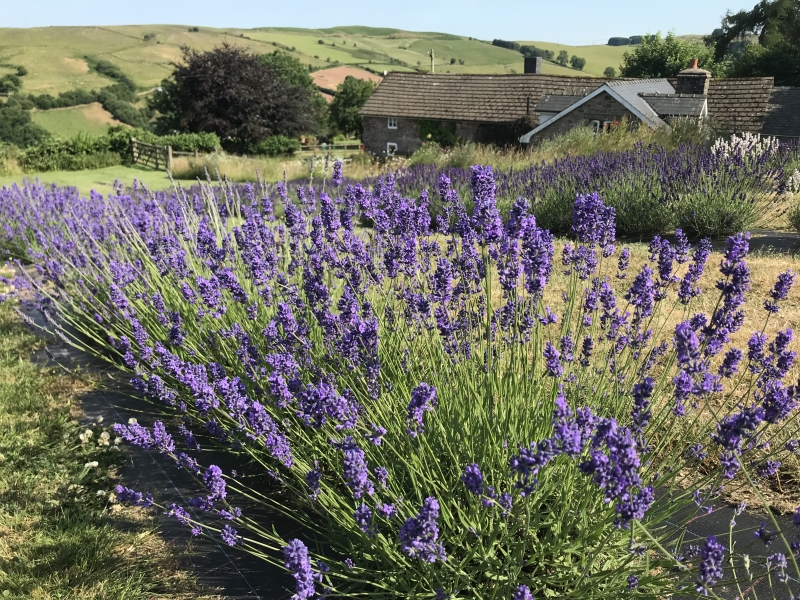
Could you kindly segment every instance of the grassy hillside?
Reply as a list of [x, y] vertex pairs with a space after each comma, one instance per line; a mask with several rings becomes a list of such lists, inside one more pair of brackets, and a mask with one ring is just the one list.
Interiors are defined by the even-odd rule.
[[81, 134], [102, 135], [106, 133], [108, 126], [113, 125], [120, 125], [121, 123], [113, 118], [111, 114], [104, 110], [100, 103], [92, 103], [92, 104], [67, 108], [52, 109], [43, 111], [39, 110], [32, 111], [32, 117], [33, 121], [57, 137], [68, 138]]
[[[619, 74], [623, 54], [627, 51], [632, 51], [636, 46], [615, 46], [601, 45], [572, 46], [540, 41], [521, 42], [521, 44], [531, 44], [543, 49], [553, 51], [556, 56], [563, 50], [567, 51], [570, 56], [575, 55], [586, 59], [586, 64], [583, 70], [584, 74], [602, 77], [605, 69], [611, 65]], [[571, 73], [577, 73], [573, 69]]]
[[[182, 25], [156, 25], [152, 26], [90, 27], [57, 27], [22, 29], [0, 29], [0, 74], [22, 64], [30, 71], [23, 81], [23, 92], [54, 94], [76, 88], [98, 88], [110, 83], [109, 79], [91, 70], [84, 57], [111, 60], [144, 89], [154, 87], [172, 71], [172, 63], [179, 60], [184, 45], [200, 50], [208, 50], [225, 42], [239, 45], [258, 53], [270, 52], [278, 48], [289, 50], [304, 63], [319, 67], [332, 66], [336, 63], [363, 67], [375, 70], [412, 70], [419, 66], [426, 69], [430, 66], [429, 51], [434, 50], [436, 71], [459, 73], [499, 73], [522, 72], [523, 62], [521, 54], [480, 41], [443, 33], [410, 32], [392, 29], [357, 27], [341, 27], [317, 30], [283, 28], [235, 29], [200, 28], [197, 33]], [[544, 72], [574, 75], [576, 71], [548, 63]]]

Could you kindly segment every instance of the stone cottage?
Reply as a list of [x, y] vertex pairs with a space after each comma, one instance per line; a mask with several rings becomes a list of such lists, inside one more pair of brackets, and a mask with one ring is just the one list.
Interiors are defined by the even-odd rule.
[[563, 132], [579, 124], [594, 126], [598, 132], [613, 126], [626, 116], [629, 122], [639, 121], [651, 127], [667, 127], [676, 118], [711, 119], [718, 126], [737, 133], [752, 132], [787, 138], [800, 138], [800, 88], [774, 87], [772, 77], [716, 79], [694, 63], [673, 79], [612, 79], [545, 75], [541, 73], [541, 61], [526, 61], [526, 73], [507, 75], [424, 74], [395, 72], [387, 75], [361, 110], [363, 125], [362, 140], [367, 151], [378, 156], [411, 154], [422, 144], [425, 131], [433, 126], [446, 127], [460, 140], [501, 145], [531, 144]]

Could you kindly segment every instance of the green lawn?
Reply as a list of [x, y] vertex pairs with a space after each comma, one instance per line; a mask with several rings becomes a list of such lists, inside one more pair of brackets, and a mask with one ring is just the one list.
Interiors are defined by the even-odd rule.
[[[10, 176], [0, 176], [0, 186], [6, 186], [21, 182], [25, 179], [32, 181], [37, 178], [44, 183], [54, 183], [60, 186], [76, 186], [84, 195], [92, 190], [107, 194], [112, 192], [114, 180], [118, 179], [127, 186], [131, 185], [135, 179], [143, 183], [151, 190], [158, 190], [172, 187], [166, 172], [135, 167], [123, 166], [116, 166], [95, 170], [73, 171], [60, 171]], [[182, 181], [183, 186], [192, 185], [195, 181]]]

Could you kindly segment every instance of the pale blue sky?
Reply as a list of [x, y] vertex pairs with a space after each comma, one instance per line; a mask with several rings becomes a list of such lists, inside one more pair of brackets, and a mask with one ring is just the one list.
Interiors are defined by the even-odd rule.
[[397, 2], [382, 0], [331, 1], [325, 0], [142, 0], [0, 0], [0, 27], [27, 27], [66, 25], [179, 24], [215, 27], [253, 27], [286, 26], [309, 28], [342, 25], [363, 25], [400, 28], [415, 31], [440, 31], [485, 39], [540, 40], [575, 45], [605, 43], [609, 37], [638, 35], [650, 32], [674, 30], [678, 34], [705, 34], [716, 28], [727, 9], [752, 8], [756, 0], [512, 0], [477, 1], [473, 0], [404, 0]]

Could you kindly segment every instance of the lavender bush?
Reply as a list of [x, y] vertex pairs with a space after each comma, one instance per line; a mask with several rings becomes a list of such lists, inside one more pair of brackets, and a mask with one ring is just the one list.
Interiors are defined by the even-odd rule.
[[[577, 598], [711, 596], [720, 579], [746, 581], [756, 564], [733, 553], [725, 538], [689, 539], [679, 527], [707, 510], [723, 493], [774, 475], [784, 455], [799, 448], [774, 442], [797, 427], [795, 388], [784, 381], [795, 360], [791, 330], [772, 332], [766, 325], [789, 293], [795, 274], [784, 273], [764, 303], [763, 323], [746, 324], [742, 308], [749, 288], [748, 235], [729, 237], [716, 286], [719, 299], [710, 315], [698, 311], [699, 283], [712, 249], [706, 239], [692, 247], [681, 231], [674, 245], [657, 237], [651, 245], [651, 261], [633, 272], [628, 249], [616, 250], [616, 209], [595, 193], [573, 196], [570, 228], [576, 242], [557, 243], [523, 200], [514, 201], [504, 222], [497, 206], [497, 183], [491, 167], [474, 166], [469, 173], [471, 211], [446, 175], [415, 200], [404, 196], [391, 175], [372, 188], [341, 184], [338, 167], [333, 181], [299, 189], [295, 199], [281, 183], [275, 203], [265, 187], [205, 187], [197, 194], [116, 190], [116, 194], [83, 196], [34, 184], [0, 191], [0, 221], [7, 246], [25, 248], [39, 275], [7, 282], [34, 292], [35, 304], [64, 338], [131, 371], [134, 387], [159, 410], [155, 425], [117, 424], [116, 433], [129, 442], [161, 453], [197, 478], [197, 493], [186, 506], [159, 504], [158, 490], [118, 489], [119, 499], [174, 517], [193, 535], [211, 536], [287, 569], [296, 581], [295, 598]], [[301, 534], [285, 540], [272, 526], [241, 510], [243, 499], [259, 502], [301, 526]], [[272, 493], [261, 479], [224, 471], [207, 459], [209, 447], [230, 452], [280, 487]], [[798, 567], [792, 552], [761, 564], [781, 582]], [[798, 534], [773, 525], [752, 543], [781, 538], [787, 548]], [[734, 348], [729, 337], [745, 326], [757, 329], [747, 348]], [[564, 271], [565, 293], [553, 295], [547, 287], [558, 270]], [[434, 234], [429, 209], [432, 195], [441, 205]], [[675, 313], [682, 316], [670, 332], [664, 328]]]

